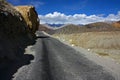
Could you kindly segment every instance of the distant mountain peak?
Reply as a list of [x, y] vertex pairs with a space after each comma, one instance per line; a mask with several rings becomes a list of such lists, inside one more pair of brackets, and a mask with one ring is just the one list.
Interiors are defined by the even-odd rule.
[[54, 24], [46, 23], [44, 24], [52, 27], [60, 27], [66, 24]]

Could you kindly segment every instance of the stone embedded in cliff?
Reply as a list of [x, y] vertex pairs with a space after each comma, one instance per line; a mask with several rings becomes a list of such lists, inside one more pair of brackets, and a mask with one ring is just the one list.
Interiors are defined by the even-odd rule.
[[25, 20], [31, 32], [32, 31], [33, 33], [37, 32], [35, 31], [38, 30], [39, 22], [39, 20], [37, 12], [36, 12], [34, 7], [32, 6], [17, 6], [15, 7], [17, 11], [19, 11]]

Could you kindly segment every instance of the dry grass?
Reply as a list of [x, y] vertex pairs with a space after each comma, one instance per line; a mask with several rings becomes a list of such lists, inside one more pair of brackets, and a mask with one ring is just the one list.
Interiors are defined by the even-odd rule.
[[88, 50], [89, 48], [90, 50], [91, 51], [101, 56], [105, 57], [107, 57], [105, 56], [110, 57], [114, 59], [120, 63], [120, 31], [112, 31], [110, 32], [88, 32], [82, 33], [66, 34], [55, 34], [53, 35], [54, 37], [59, 39], [60, 40], [64, 41], [70, 44], [75, 46], [82, 47]]
[[106, 53], [96, 52], [98, 55], [103, 56], [108, 56], [110, 55]]
[[91, 49], [91, 52], [95, 53], [103, 57], [109, 57], [115, 60], [119, 63], [120, 63], [120, 50], [114, 49]]
[[119, 64], [120, 62], [120, 55], [110, 55], [110, 57], [117, 61]]
[[67, 34], [54, 34], [53, 36], [61, 40], [65, 40], [67, 42], [71, 44], [73, 44], [77, 46], [84, 47], [82, 48], [87, 48], [88, 50], [88, 48], [92, 49], [96, 48], [111, 49], [120, 49], [120, 41], [119, 43], [120, 39], [120, 31], [115, 31], [117, 32], [91, 32], [81, 33]]

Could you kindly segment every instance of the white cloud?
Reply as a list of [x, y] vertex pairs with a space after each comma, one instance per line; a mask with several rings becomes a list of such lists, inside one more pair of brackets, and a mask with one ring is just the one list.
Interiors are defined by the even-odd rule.
[[120, 11], [117, 11], [119, 12], [115, 15], [116, 14], [110, 14], [106, 17], [104, 17], [100, 15], [89, 15], [89, 16], [85, 14], [78, 14], [70, 15], [66, 15], [63, 13], [58, 12], [50, 13], [49, 13], [45, 15], [39, 15], [40, 21], [40, 23], [49, 23], [54, 24], [52, 23], [59, 24], [66, 24], [70, 23], [75, 24], [85, 24], [97, 22], [110, 21], [116, 21], [120, 20]]

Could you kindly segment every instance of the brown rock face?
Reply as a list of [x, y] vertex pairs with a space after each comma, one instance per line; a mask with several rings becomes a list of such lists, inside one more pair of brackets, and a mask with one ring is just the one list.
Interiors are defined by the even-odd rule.
[[31, 44], [33, 44], [33, 41], [31, 41], [33, 38], [31, 34], [30, 32], [29, 34], [29, 28], [28, 28], [26, 23], [24, 19], [20, 13], [10, 4], [5, 1], [0, 1], [0, 64], [1, 62], [1, 61], [8, 60], [13, 60], [17, 58], [21, 58], [19, 57], [24, 55], [24, 51], [25, 47]]
[[28, 29], [26, 24], [23, 18], [19, 12], [14, 9], [12, 5], [7, 3], [7, 2], [0, 1], [0, 33], [2, 34], [3, 32], [4, 36], [6, 33], [8, 36], [11, 35], [9, 36], [13, 35], [14, 37], [14, 34], [18, 35], [19, 34], [23, 34], [27, 32], [27, 28]]
[[35, 8], [32, 6], [18, 6], [16, 7], [15, 7], [17, 11], [19, 11], [23, 17], [27, 24], [27, 25], [32, 33], [35, 33], [36, 30], [38, 30], [39, 23], [39, 19], [36, 11], [35, 12]]

